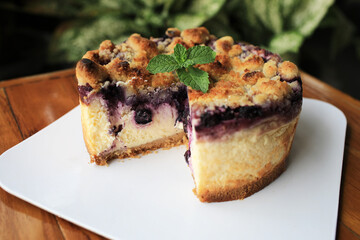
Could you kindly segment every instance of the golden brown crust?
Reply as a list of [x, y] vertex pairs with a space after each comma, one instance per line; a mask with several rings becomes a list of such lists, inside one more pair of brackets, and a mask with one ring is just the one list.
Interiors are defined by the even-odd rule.
[[234, 200], [243, 199], [259, 191], [268, 185], [272, 182], [277, 178], [286, 170], [287, 160], [286, 161], [287, 156], [282, 160], [279, 164], [272, 168], [272, 170], [267, 172], [264, 176], [254, 181], [247, 183], [239, 183], [239, 186], [235, 187], [226, 187], [219, 189], [212, 189], [206, 192], [200, 193], [202, 194], [197, 194], [195, 189], [193, 190], [201, 202], [218, 202]]
[[87, 82], [92, 88], [97, 88], [99, 83], [103, 82], [107, 79], [109, 75], [106, 69], [102, 66], [94, 61], [94, 57], [92, 56], [88, 56], [91, 58], [84, 58], [79, 61], [76, 66], [76, 76], [78, 80], [78, 84], [81, 85], [86, 85]]
[[226, 36], [221, 38], [216, 41], [215, 46], [218, 52], [221, 53], [226, 53], [233, 49], [232, 48], [234, 44], [234, 42], [233, 38], [229, 36]]
[[170, 43], [165, 49], [165, 53], [170, 54], [172, 54], [174, 51], [175, 46], [178, 44], [180, 44], [186, 47], [187, 48], [191, 47], [190, 46], [186, 44], [184, 40], [180, 37], [174, 37]]
[[[148, 87], [167, 87], [174, 83], [179, 81], [175, 73], [167, 73], [151, 74], [145, 69], [150, 59], [159, 54], [172, 54], [176, 44], [181, 44], [188, 48], [197, 45], [208, 45], [213, 47], [217, 53], [216, 60], [212, 63], [195, 66], [209, 73], [211, 83], [207, 94], [189, 88], [189, 102], [204, 105], [212, 104], [217, 105], [251, 105], [262, 104], [269, 99], [280, 100], [291, 93], [291, 88], [285, 80], [289, 80], [299, 77], [299, 71], [295, 64], [287, 61], [281, 62], [278, 56], [254, 46], [234, 43], [233, 37], [227, 36], [217, 39], [204, 27], [182, 30], [170, 27], [165, 33], [168, 38], [145, 38], [137, 34], [133, 34], [123, 43], [116, 45], [108, 40], [103, 41], [98, 50], [90, 51], [85, 54], [83, 58], [90, 59], [94, 64], [90, 67], [79, 62], [76, 69], [79, 85], [84, 85], [88, 83], [95, 89], [100, 89], [105, 79], [116, 82], [120, 81], [132, 88], [132, 92]], [[259, 72], [263, 74], [262, 78], [258, 78]], [[270, 81], [279, 82], [273, 85]], [[248, 78], [253, 74], [255, 78]]]
[[166, 31], [166, 35], [169, 37], [179, 37], [181, 33], [181, 31], [179, 29], [175, 28], [168, 28]]
[[156, 140], [152, 142], [135, 147], [131, 148], [123, 149], [112, 153], [104, 157], [97, 155], [91, 155], [91, 162], [95, 162], [98, 165], [106, 165], [108, 160], [119, 158], [133, 158], [148, 154], [157, 149], [161, 148], [168, 149], [180, 145], [187, 144], [187, 139], [185, 133], [181, 132], [169, 137], [164, 138]]
[[285, 61], [281, 63], [280, 62], [278, 70], [281, 77], [285, 79], [291, 79], [296, 77], [299, 76], [299, 72], [297, 67], [294, 63], [287, 61]]
[[197, 27], [199, 28], [187, 29], [181, 32], [181, 36], [186, 44], [189, 46], [193, 46], [196, 44], [200, 44], [204, 43], [210, 39], [210, 35], [208, 30], [204, 27]]
[[274, 77], [277, 73], [277, 65], [276, 61], [272, 60], [270, 60], [264, 64], [263, 72], [265, 76], [265, 77], [270, 78]]

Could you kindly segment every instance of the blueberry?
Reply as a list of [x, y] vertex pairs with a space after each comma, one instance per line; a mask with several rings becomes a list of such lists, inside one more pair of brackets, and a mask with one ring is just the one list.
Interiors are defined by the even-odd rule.
[[186, 163], [189, 165], [189, 157], [190, 159], [191, 154], [190, 150], [187, 150], [184, 155]]
[[236, 115], [237, 113], [238, 118], [242, 118], [251, 119], [261, 116], [262, 116], [262, 108], [259, 106], [242, 106], [244, 107], [240, 107], [236, 109], [235, 108]]
[[152, 113], [150, 109], [142, 108], [140, 108], [135, 111], [135, 120], [137, 124], [146, 124], [152, 121]]
[[219, 116], [215, 114], [212, 114], [208, 112], [206, 112], [202, 114], [200, 118], [201, 118], [201, 125], [203, 125], [205, 127], [211, 127], [217, 125], [220, 121]]
[[226, 108], [225, 112], [223, 112], [221, 117], [223, 121], [224, 120], [229, 120], [234, 119], [234, 111], [229, 107], [227, 108]]

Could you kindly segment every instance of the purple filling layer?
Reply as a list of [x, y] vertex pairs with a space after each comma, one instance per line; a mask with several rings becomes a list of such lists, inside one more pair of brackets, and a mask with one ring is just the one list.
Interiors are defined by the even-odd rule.
[[300, 113], [302, 102], [302, 90], [298, 91], [295, 91], [290, 98], [280, 102], [262, 106], [243, 106], [235, 108], [225, 107], [218, 107], [213, 110], [205, 111], [200, 116], [196, 116], [193, 112], [194, 117], [200, 119], [199, 124], [194, 127], [198, 138], [217, 139], [227, 134], [232, 133], [241, 129], [248, 128], [264, 120], [264, 119], [276, 116], [280, 121], [285, 123], [290, 121], [296, 117]]
[[90, 99], [89, 101], [88, 97], [90, 93], [93, 89], [89, 84], [88, 82], [86, 85], [84, 85], [78, 86], [78, 90], [80, 98], [83, 103], [88, 104], [90, 103]]
[[134, 95], [127, 97], [124, 102], [126, 105], [130, 106], [134, 109], [137, 109], [139, 106], [150, 105], [156, 109], [162, 104], [166, 103], [172, 106], [175, 106], [179, 112], [183, 111], [185, 107], [184, 104], [187, 99], [187, 89], [185, 85], [181, 85], [176, 88], [156, 89], [155, 91], [146, 93], [147, 94]]
[[119, 87], [114, 84], [111, 84], [106, 87], [101, 89], [98, 93], [99, 96], [102, 97], [105, 103], [108, 110], [110, 116], [114, 116], [116, 114], [118, 106], [119, 106], [119, 102], [124, 102], [125, 100], [125, 93], [123, 89], [124, 88]]
[[[91, 101], [92, 97], [101, 97], [103, 100], [108, 110], [110, 120], [115, 115], [120, 105], [125, 105], [130, 106], [135, 112], [135, 121], [139, 124], [146, 124], [152, 121], [152, 112], [150, 108], [156, 109], [163, 104], [168, 104], [176, 108], [178, 113], [177, 121], [185, 123], [188, 115], [187, 89], [185, 85], [182, 85], [165, 89], [155, 89], [154, 91], [143, 94], [133, 95], [126, 98], [124, 88], [113, 83], [105, 87], [95, 94], [91, 95], [91, 91], [93, 90], [90, 85], [82, 86], [78, 86], [81, 101], [88, 105]], [[119, 133], [114, 129], [119, 129], [119, 126], [113, 126], [115, 134]]]

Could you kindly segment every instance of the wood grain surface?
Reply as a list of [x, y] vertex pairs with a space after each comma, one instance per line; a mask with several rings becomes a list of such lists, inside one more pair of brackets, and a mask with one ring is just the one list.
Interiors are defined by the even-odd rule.
[[[0, 154], [48, 125], [78, 105], [77, 85], [73, 68], [61, 71], [0, 82]], [[302, 72], [304, 96], [329, 102], [343, 111], [347, 118], [348, 123], [343, 166], [337, 233], [337, 239], [360, 240], [360, 122], [360, 102], [342, 92], [307, 74]], [[105, 239], [100, 236], [47, 212], [9, 194], [0, 188], [0, 239]]]

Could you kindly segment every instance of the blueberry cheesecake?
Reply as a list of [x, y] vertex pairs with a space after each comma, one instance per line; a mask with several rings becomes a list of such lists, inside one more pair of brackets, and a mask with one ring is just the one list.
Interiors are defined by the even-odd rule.
[[[225, 201], [245, 198], [258, 191], [276, 179], [286, 169], [286, 160], [291, 147], [302, 104], [302, 84], [298, 69], [295, 64], [281, 59], [279, 55], [249, 44], [235, 43], [231, 37], [217, 38], [209, 33], [205, 27], [183, 30], [169, 28], [164, 37], [146, 39], [137, 34], [133, 34], [123, 43], [116, 45], [107, 40], [102, 42], [99, 49], [87, 52], [76, 66], [76, 75], [78, 80], [83, 132], [85, 142], [92, 161], [99, 165], [104, 165], [109, 160], [116, 158], [134, 157], [158, 148], [187, 144], [188, 148], [184, 155], [195, 182], [195, 192], [200, 201], [206, 202]], [[208, 84], [205, 91], [197, 89], [181, 79], [181, 71], [171, 69], [167, 72], [153, 74], [147, 70], [150, 60], [159, 55], [176, 55], [179, 44], [189, 50], [198, 46], [206, 46], [215, 51], [214, 61], [191, 66], [192, 70], [183, 70], [187, 73], [201, 71], [206, 73]]]
[[172, 73], [165, 73], [154, 75], [150, 74], [145, 68], [151, 58], [162, 52], [169, 50], [158, 47], [165, 42], [146, 39], [137, 34], [133, 34], [128, 40], [119, 45], [115, 45], [109, 41], [102, 42], [98, 50], [87, 52], [81, 60], [77, 63], [76, 70], [80, 100], [83, 134], [86, 145], [92, 161], [99, 165], [104, 165], [109, 159], [132, 157], [163, 147], [172, 147], [183, 143], [186, 138], [182, 126], [183, 114], [187, 99], [187, 87], [179, 82]]

